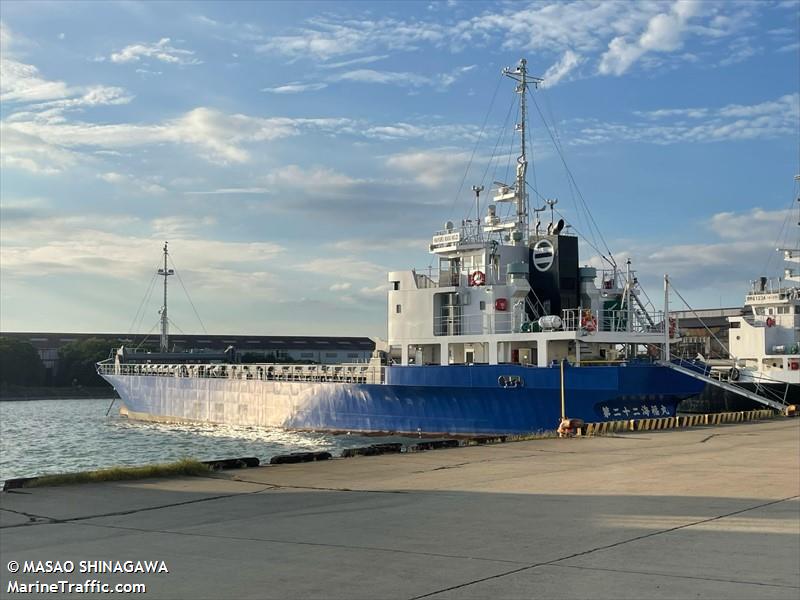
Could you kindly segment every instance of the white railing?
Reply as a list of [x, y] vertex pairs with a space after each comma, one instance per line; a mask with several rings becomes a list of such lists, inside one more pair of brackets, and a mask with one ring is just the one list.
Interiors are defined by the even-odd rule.
[[270, 381], [297, 381], [353, 383], [383, 383], [385, 379], [385, 367], [370, 365], [305, 365], [283, 364], [126, 364], [115, 365], [112, 361], [103, 361], [96, 366], [99, 375], [117, 375], [209, 379], [228, 379]]
[[505, 285], [507, 280], [493, 269], [483, 268], [462, 269], [455, 271], [450, 270], [442, 271], [432, 268], [412, 269], [417, 289], [421, 289], [445, 287], [470, 287], [470, 277], [477, 269], [483, 273], [485, 278], [484, 285]]
[[463, 315], [459, 317], [434, 317], [434, 336], [460, 335], [501, 334], [519, 330], [521, 323], [514, 327], [512, 313], [499, 313], [472, 315]]
[[[586, 309], [570, 309], [562, 311], [561, 326], [555, 331], [581, 331], [591, 333], [602, 332], [625, 333], [636, 335], [644, 335], [663, 334], [663, 311], [656, 311], [645, 313], [641, 310], [633, 311], [631, 331], [627, 327], [629, 315], [628, 310], [600, 311], [590, 311]], [[529, 323], [512, 311], [452, 317], [435, 317], [433, 324], [434, 336], [477, 335], [536, 332], [541, 331], [537, 322]]]
[[569, 331], [586, 330], [605, 332], [628, 332], [628, 319], [632, 316], [630, 333], [651, 335], [664, 332], [663, 311], [651, 311], [646, 313], [641, 310], [633, 310], [629, 313], [627, 309], [608, 311], [590, 311], [586, 309], [570, 309], [562, 311], [563, 330]]

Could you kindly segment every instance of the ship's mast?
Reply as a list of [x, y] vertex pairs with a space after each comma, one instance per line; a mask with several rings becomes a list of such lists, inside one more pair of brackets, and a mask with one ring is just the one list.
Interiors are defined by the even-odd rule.
[[[797, 248], [778, 248], [777, 251], [783, 253], [785, 262], [795, 265], [800, 265], [800, 242]], [[784, 280], [793, 282], [800, 283], [800, 269], [787, 267], [784, 271]], [[796, 190], [800, 184], [800, 174], [794, 176], [794, 180], [798, 185], [794, 186]], [[800, 193], [796, 197], [798, 213], [800, 215]], [[800, 216], [799, 216], [797, 225], [800, 227]]]
[[161, 318], [160, 352], [169, 352], [168, 339], [168, 315], [167, 308], [168, 276], [174, 275], [174, 269], [168, 269], [168, 242], [165, 242], [163, 250], [164, 263], [164, 267], [158, 270], [158, 275], [164, 276], [163, 291], [163, 305], [160, 312]]
[[515, 231], [519, 234], [514, 236], [514, 242], [521, 244], [527, 243], [528, 225], [526, 176], [527, 170], [526, 135], [527, 103], [527, 91], [528, 83], [531, 82], [536, 86], [543, 81], [541, 78], [529, 76], [527, 70], [527, 60], [523, 58], [515, 69], [505, 68], [502, 73], [517, 82], [516, 91], [520, 96], [520, 112], [521, 120], [516, 127], [520, 134], [521, 151], [517, 160], [516, 185], [517, 223]]

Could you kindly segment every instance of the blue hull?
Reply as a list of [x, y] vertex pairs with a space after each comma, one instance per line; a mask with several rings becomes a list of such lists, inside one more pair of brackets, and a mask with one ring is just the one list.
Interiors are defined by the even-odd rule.
[[[558, 367], [540, 368], [511, 365], [475, 365], [471, 366], [394, 366], [386, 368], [386, 384], [355, 384], [261, 380], [206, 379], [110, 375], [105, 376], [119, 392], [126, 407], [134, 417], [202, 421], [249, 425], [275, 426], [291, 429], [330, 431], [411, 433], [463, 435], [486, 434], [519, 434], [556, 429], [560, 418], [560, 371]], [[704, 384], [666, 368], [646, 363], [628, 365], [565, 368], [566, 416], [588, 422], [673, 416], [679, 402], [702, 391]]]

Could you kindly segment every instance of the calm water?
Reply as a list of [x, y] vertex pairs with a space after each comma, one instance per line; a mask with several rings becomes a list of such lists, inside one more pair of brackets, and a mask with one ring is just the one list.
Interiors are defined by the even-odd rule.
[[146, 423], [118, 417], [118, 400], [109, 417], [104, 416], [111, 400], [76, 400], [0, 401], [0, 480], [53, 473], [73, 472], [119, 465], [143, 465], [189, 457], [201, 460], [254, 456], [267, 463], [273, 455], [296, 451], [329, 451], [336, 457], [344, 448], [390, 441], [414, 442], [414, 438], [384, 438], [314, 433], [287, 432], [279, 429], [196, 424], [190, 425]]

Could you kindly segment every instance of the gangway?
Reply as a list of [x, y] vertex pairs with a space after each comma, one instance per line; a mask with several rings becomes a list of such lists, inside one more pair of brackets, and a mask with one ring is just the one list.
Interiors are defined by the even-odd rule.
[[682, 366], [668, 361], [660, 360], [655, 362], [662, 366], [667, 367], [685, 375], [718, 387], [729, 392], [737, 394], [781, 412], [786, 408], [786, 404], [770, 399], [737, 386], [721, 380], [715, 379], [695, 369]]

